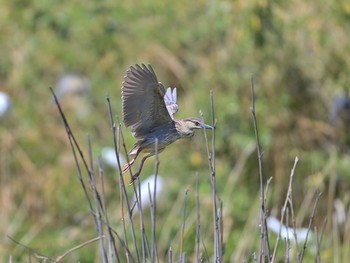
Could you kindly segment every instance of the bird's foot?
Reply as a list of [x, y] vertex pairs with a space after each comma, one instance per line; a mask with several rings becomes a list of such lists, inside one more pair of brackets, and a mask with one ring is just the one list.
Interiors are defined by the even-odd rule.
[[135, 161], [135, 158], [133, 158], [133, 159], [124, 165], [122, 169], [122, 174], [125, 174], [130, 168]]
[[131, 165], [128, 163], [124, 165], [122, 169], [122, 174], [124, 174], [130, 169]]
[[129, 183], [129, 185], [133, 185], [136, 179], [139, 177], [140, 173], [138, 172], [134, 174], [133, 175]]

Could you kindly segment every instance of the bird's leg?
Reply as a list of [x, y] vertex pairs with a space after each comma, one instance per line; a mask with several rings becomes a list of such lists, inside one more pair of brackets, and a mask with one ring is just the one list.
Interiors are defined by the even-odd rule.
[[144, 157], [142, 158], [139, 169], [135, 174], [133, 174], [131, 181], [129, 184], [130, 185], [132, 185], [136, 179], [137, 179], [140, 174], [144, 163], [146, 159], [154, 155], [154, 153], [152, 152], [150, 153]]
[[136, 158], [133, 158], [130, 162], [125, 164], [122, 169], [122, 174], [124, 174], [129, 170], [131, 166], [135, 161]]
[[142, 150], [141, 148], [138, 148], [132, 160], [125, 164], [122, 169], [122, 174], [124, 174], [129, 170], [131, 166], [135, 161], [139, 154]]

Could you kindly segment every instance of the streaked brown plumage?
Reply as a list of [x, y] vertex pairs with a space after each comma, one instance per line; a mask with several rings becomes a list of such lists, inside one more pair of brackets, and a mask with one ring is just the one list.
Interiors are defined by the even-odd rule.
[[122, 84], [122, 101], [123, 121], [126, 127], [131, 127], [132, 133], [137, 140], [136, 144], [129, 154], [132, 160], [123, 167], [123, 174], [128, 171], [135, 160], [141, 152], [148, 153], [142, 160], [138, 171], [133, 175], [132, 182], [138, 177], [147, 158], [155, 154], [155, 145], [156, 137], [158, 140], [158, 153], [164, 150], [168, 145], [181, 138], [190, 137], [194, 135], [194, 129], [207, 128], [213, 128], [205, 124], [198, 118], [189, 118], [181, 120], [174, 119], [173, 116], [178, 110], [176, 88], [172, 91], [169, 87], [166, 92], [163, 84], [159, 82], [151, 66], [142, 64], [142, 66], [136, 65], [129, 68]]

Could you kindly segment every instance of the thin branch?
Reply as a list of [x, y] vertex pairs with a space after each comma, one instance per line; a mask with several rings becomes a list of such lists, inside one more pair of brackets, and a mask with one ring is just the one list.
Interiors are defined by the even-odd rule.
[[[133, 242], [137, 260], [137, 262], [140, 262], [140, 259], [136, 240], [136, 236], [133, 222], [132, 217], [131, 209], [129, 199], [127, 194], [123, 176], [121, 170], [120, 160], [119, 156], [117, 140], [115, 131], [116, 129], [116, 124], [114, 123], [111, 105], [109, 97], [107, 95], [107, 101], [109, 113], [111, 128], [112, 126], [112, 132], [117, 161], [118, 165], [119, 173], [120, 197], [121, 201], [122, 217], [122, 221], [124, 233], [124, 236], [126, 247], [128, 247], [127, 237], [125, 224], [124, 209], [124, 197], [125, 201], [127, 207], [128, 215], [130, 221], [130, 225]], [[117, 117], [119, 131], [118, 130], [120, 137], [117, 138], [121, 138], [124, 148], [125, 152], [126, 150], [125, 141], [123, 135], [120, 128], [121, 125]], [[130, 253], [126, 249], [126, 256], [129, 263]], [[133, 190], [136, 192], [136, 189]], [[128, 162], [128, 156], [127, 159]]]
[[[90, 163], [89, 164], [90, 184], [93, 192], [94, 202], [95, 200], [96, 214], [95, 214], [97, 225], [97, 230], [100, 237], [100, 248], [102, 260], [103, 263], [107, 263], [108, 261], [105, 248], [103, 238], [101, 237], [104, 237], [101, 219], [100, 209], [98, 199], [99, 195], [97, 190], [97, 186], [95, 180], [93, 165], [93, 157], [92, 153], [91, 140], [89, 135], [87, 136], [88, 146], [88, 150]], [[103, 207], [103, 203], [102, 206], [100, 207]]]
[[183, 219], [181, 234], [180, 243], [180, 262], [183, 262], [184, 258], [183, 257], [184, 253], [183, 255], [184, 236], [185, 227], [186, 215], [186, 209], [187, 203], [188, 189], [186, 189], [185, 192], [184, 202]]
[[150, 187], [149, 190], [151, 209], [152, 233], [152, 243], [151, 258], [151, 262], [155, 262], [155, 258], [157, 263], [158, 261], [158, 252], [156, 240], [156, 203], [157, 195], [156, 197], [157, 188], [157, 184], [158, 172], [160, 161], [159, 163], [158, 146], [158, 140], [156, 137], [155, 146], [155, 172], [154, 181], [153, 198], [151, 195]]
[[92, 214], [95, 221], [95, 225], [97, 226], [96, 217], [95, 219], [95, 214], [92, 203], [88, 194], [86, 186], [82, 176], [82, 174], [78, 159], [75, 148], [75, 146], [80, 155], [82, 161], [87, 172], [88, 170], [89, 172], [88, 166], [83, 154], [82, 150], [81, 150], [79, 145], [76, 140], [68, 122], [62, 109], [56, 95], [51, 87], [50, 88], [51, 92], [53, 96], [58, 109], [62, 120], [63, 120], [65, 129], [66, 131], [73, 155], [74, 159], [77, 169], [78, 174], [78, 178], [81, 184], [86, 199], [88, 203], [89, 209]]
[[53, 262], [54, 260], [49, 257], [45, 256], [34, 249], [27, 246], [14, 239], [14, 238], [9, 235], [7, 235], [5, 236], [11, 240], [11, 241], [20, 246], [21, 246], [26, 249], [30, 256], [31, 254], [35, 256], [35, 258], [42, 259], [46, 261], [48, 260]]
[[200, 212], [199, 193], [199, 179], [198, 172], [196, 172], [196, 213], [197, 217], [196, 228], [196, 257], [197, 263], [201, 262], [200, 261]]
[[274, 250], [272, 255], [271, 262], [275, 262], [278, 245], [281, 237], [281, 233], [285, 216], [287, 209], [287, 207], [291, 198], [292, 192], [292, 184], [295, 172], [296, 167], [299, 160], [298, 157], [295, 157], [295, 160], [292, 169], [291, 168], [289, 183], [287, 192], [284, 204], [281, 211], [280, 227], [275, 244]]
[[253, 119], [254, 128], [257, 147], [258, 161], [259, 170], [260, 190], [261, 207], [260, 216], [260, 228], [261, 238], [259, 256], [259, 262], [265, 262], [265, 256], [270, 262], [270, 249], [269, 245], [268, 234], [266, 224], [266, 212], [265, 203], [264, 188], [263, 167], [262, 158], [263, 154], [260, 143], [259, 134], [256, 115], [255, 108], [255, 103], [254, 82], [253, 77], [251, 77], [251, 111]]
[[[214, 114], [213, 92], [211, 90], [210, 95], [211, 116], [213, 129], [212, 130], [212, 138], [211, 149], [209, 149], [209, 144], [207, 135], [205, 129], [203, 129], [206, 147], [209, 167], [211, 178], [212, 199], [213, 205], [213, 216], [214, 238], [214, 257], [216, 262], [221, 262], [222, 260], [220, 241], [219, 221], [217, 205], [216, 179], [215, 162], [215, 138], [216, 122]], [[204, 120], [202, 111], [200, 111], [200, 116], [201, 114], [202, 122]]]
[[[285, 262], [287, 263], [289, 262], [290, 252], [290, 236], [289, 238], [290, 231], [287, 230], [286, 236], [285, 239]], [[289, 223], [289, 215], [290, 207], [288, 207], [286, 211], [286, 224], [288, 227]]]
[[106, 223], [107, 229], [107, 234], [108, 232], [107, 238], [109, 247], [110, 261], [113, 262], [115, 257], [118, 263], [120, 262], [120, 261], [118, 252], [116, 246], [115, 241], [109, 221], [109, 218], [105, 201], [105, 200], [104, 177], [101, 158], [99, 156], [98, 160], [99, 172], [99, 179], [101, 186], [101, 195], [102, 205], [103, 205], [102, 209]]
[[309, 219], [309, 223], [306, 236], [303, 247], [302, 252], [300, 256], [301, 257], [298, 257], [299, 262], [302, 262], [303, 260], [304, 255], [307, 245], [307, 244], [309, 233], [310, 232], [314, 217], [316, 210], [317, 205], [320, 198], [322, 194], [321, 192], [317, 194], [313, 209]]
[[73, 252], [85, 246], [97, 241], [98, 241], [105, 237], [104, 236], [100, 237], [97, 237], [93, 239], [87, 241], [77, 246], [70, 249], [62, 255], [58, 257], [54, 260], [54, 263], [58, 263], [60, 262], [67, 256]]
[[316, 263], [320, 263], [321, 261], [320, 253], [321, 249], [321, 244], [323, 236], [327, 221], [327, 218], [325, 218], [322, 225], [321, 231], [320, 235], [319, 232], [318, 234], [317, 227], [315, 227], [316, 237], [316, 257], [315, 261]]
[[171, 263], [173, 262], [172, 252], [172, 248], [170, 246], [168, 253], [168, 262]]
[[219, 215], [220, 221], [219, 219], [220, 227], [220, 240], [219, 238], [220, 246], [220, 257], [222, 260], [225, 250], [225, 248], [223, 240], [223, 203], [221, 199], [219, 199]]

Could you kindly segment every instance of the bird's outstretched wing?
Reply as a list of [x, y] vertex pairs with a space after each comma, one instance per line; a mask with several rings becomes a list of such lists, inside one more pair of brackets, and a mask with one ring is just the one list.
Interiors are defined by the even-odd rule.
[[134, 137], [138, 139], [142, 138], [154, 128], [160, 126], [171, 123], [173, 121], [168, 111], [164, 101], [165, 91], [164, 87], [158, 80], [151, 66], [142, 64], [142, 66], [136, 65], [129, 68], [122, 84], [122, 101], [123, 121], [126, 127], [131, 126]]
[[177, 89], [175, 88], [174, 87], [173, 92], [170, 87], [169, 87], [166, 92], [164, 97], [164, 101], [167, 108], [168, 112], [172, 119], [174, 119], [173, 116], [178, 110], [177, 97]]

